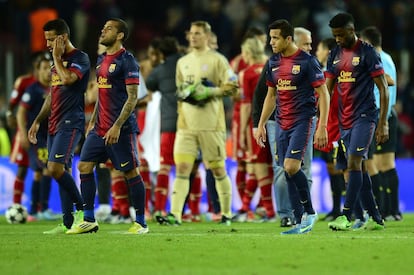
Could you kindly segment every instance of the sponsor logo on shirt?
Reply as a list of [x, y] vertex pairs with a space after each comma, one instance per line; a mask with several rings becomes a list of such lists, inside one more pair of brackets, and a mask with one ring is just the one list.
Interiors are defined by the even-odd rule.
[[59, 75], [57, 74], [52, 74], [51, 79], [51, 86], [59, 86], [63, 85], [62, 82], [62, 81]]
[[292, 86], [291, 84], [291, 80], [285, 79], [278, 79], [277, 88], [279, 90], [296, 90], [297, 88], [296, 86]]
[[354, 82], [357, 80], [353, 77], [352, 76], [352, 72], [342, 71], [341, 71], [339, 76], [338, 79], [338, 83], [350, 82]]
[[103, 88], [105, 89], [112, 88], [112, 86], [109, 82], [108, 84], [108, 79], [101, 76], [100, 75], [97, 81], [98, 83], [98, 88]]

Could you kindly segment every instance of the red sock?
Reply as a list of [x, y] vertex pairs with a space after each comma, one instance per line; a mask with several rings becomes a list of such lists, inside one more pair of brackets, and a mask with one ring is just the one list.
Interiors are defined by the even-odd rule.
[[24, 192], [24, 179], [21, 179], [16, 177], [15, 180], [14, 185], [13, 202], [21, 204], [23, 192]]
[[254, 174], [249, 174], [247, 179], [245, 191], [244, 189], [244, 195], [242, 199], [242, 210], [246, 212], [250, 210], [250, 205], [253, 197], [258, 185], [257, 179], [256, 179]]
[[239, 195], [241, 199], [243, 198], [245, 189], [246, 187], [246, 172], [244, 168], [240, 167], [238, 167], [236, 177], [236, 184]]
[[116, 212], [118, 212], [123, 216], [129, 216], [129, 207], [128, 192], [128, 188], [125, 180], [123, 176], [120, 176], [112, 178], [112, 195], [113, 205], [112, 210]]
[[152, 195], [151, 190], [151, 185], [149, 168], [148, 163], [145, 159], [140, 159], [140, 174], [144, 183], [146, 192], [145, 201], [145, 209], [149, 210], [149, 203], [151, 200]]
[[190, 192], [189, 199], [189, 207], [191, 211], [192, 215], [200, 215], [200, 208], [199, 208], [201, 197], [201, 178], [199, 173], [197, 173], [193, 180]]
[[168, 196], [169, 182], [169, 175], [159, 173], [162, 171], [160, 171], [157, 176], [157, 183], [155, 189], [155, 201], [154, 203], [155, 211], [165, 211], [166, 209], [166, 204]]
[[262, 184], [265, 184], [260, 187], [261, 194], [261, 198], [262, 206], [265, 208], [266, 212], [267, 218], [273, 218], [275, 215], [275, 211], [273, 206], [272, 195], [272, 191], [271, 193], [272, 187], [272, 177], [266, 177], [258, 181]]

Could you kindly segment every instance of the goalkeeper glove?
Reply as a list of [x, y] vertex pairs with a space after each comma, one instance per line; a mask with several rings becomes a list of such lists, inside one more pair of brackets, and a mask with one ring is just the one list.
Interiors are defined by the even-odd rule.
[[204, 85], [201, 83], [197, 83], [196, 85], [195, 83], [194, 91], [191, 95], [191, 97], [198, 101], [204, 100], [209, 98], [212, 97], [220, 95], [220, 89], [216, 87], [208, 87]]
[[184, 100], [190, 97], [191, 95], [194, 91], [196, 85], [194, 84], [191, 85], [187, 84], [183, 84], [177, 91], [177, 96], [179, 100]]

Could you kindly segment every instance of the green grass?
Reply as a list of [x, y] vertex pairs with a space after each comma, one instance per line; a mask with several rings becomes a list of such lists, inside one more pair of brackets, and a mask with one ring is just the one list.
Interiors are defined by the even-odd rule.
[[304, 235], [286, 236], [279, 233], [284, 230], [279, 227], [279, 223], [234, 223], [230, 228], [212, 223], [185, 224], [178, 227], [164, 226], [149, 222], [150, 234], [140, 236], [120, 234], [130, 226], [101, 224], [98, 233], [94, 234], [49, 236], [41, 233], [57, 224], [53, 222], [40, 222], [21, 225], [11, 225], [6, 223], [4, 216], [0, 216], [0, 274], [85, 274], [89, 275], [116, 274], [413, 274], [414, 266], [414, 214], [406, 214], [402, 222], [387, 222], [385, 231], [345, 232], [333, 232], [329, 230], [326, 222], [319, 221], [311, 233]]

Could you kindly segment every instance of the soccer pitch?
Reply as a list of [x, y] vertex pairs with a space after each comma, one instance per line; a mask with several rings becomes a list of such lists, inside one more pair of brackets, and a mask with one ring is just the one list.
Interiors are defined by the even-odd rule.
[[414, 274], [414, 214], [405, 214], [402, 222], [387, 222], [385, 231], [341, 232], [334, 232], [328, 229], [327, 222], [318, 221], [311, 233], [304, 235], [279, 235], [286, 229], [279, 227], [279, 223], [234, 223], [229, 227], [207, 222], [199, 223], [185, 223], [181, 226], [162, 226], [149, 221], [150, 233], [146, 235], [127, 235], [121, 234], [129, 228], [128, 224], [118, 225], [101, 224], [98, 233], [78, 235], [43, 235], [42, 232], [55, 226], [57, 222], [39, 222], [16, 225], [7, 224], [3, 215], [0, 219], [0, 273], [4, 275], [15, 274], [174, 274]]

